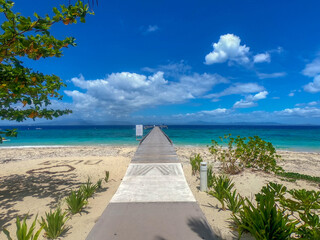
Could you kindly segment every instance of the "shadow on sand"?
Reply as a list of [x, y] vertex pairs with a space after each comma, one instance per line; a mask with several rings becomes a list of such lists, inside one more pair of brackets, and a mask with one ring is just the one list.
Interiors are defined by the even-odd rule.
[[[9, 221], [18, 216], [21, 218], [25, 217], [17, 214], [19, 211], [11, 209], [20, 201], [23, 201], [25, 197], [44, 198], [50, 197], [52, 200], [47, 204], [50, 208], [55, 207], [59, 200], [70, 194], [71, 189], [79, 187], [82, 183], [77, 180], [76, 174], [70, 172], [62, 173], [55, 172], [50, 174], [37, 173], [31, 174], [15, 174], [3, 177], [0, 178], [0, 205], [2, 209], [0, 213], [0, 225], [2, 228], [7, 226]], [[29, 218], [33, 217], [33, 213], [29, 213]]]

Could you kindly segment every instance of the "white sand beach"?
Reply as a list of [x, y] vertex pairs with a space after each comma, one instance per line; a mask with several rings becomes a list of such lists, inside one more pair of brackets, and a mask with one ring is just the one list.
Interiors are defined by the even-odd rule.
[[[90, 177], [93, 182], [104, 177], [105, 171], [110, 171], [110, 179], [108, 183], [103, 182], [103, 189], [90, 199], [88, 205], [81, 214], [76, 214], [69, 219], [67, 224], [70, 228], [62, 239], [84, 239], [87, 235], [101, 214], [116, 191], [136, 150], [136, 147], [106, 146], [83, 146], [79, 147], [13, 148], [1, 148], [0, 156], [0, 226], [8, 229], [13, 236], [15, 232], [15, 216], [22, 218], [25, 214], [29, 214], [28, 225], [38, 213], [38, 219], [60, 202], [65, 209], [64, 199], [72, 189], [76, 189]], [[212, 161], [212, 157], [206, 147], [176, 147], [177, 154], [182, 163], [187, 181], [196, 199], [214, 231], [224, 239], [235, 239], [234, 232], [230, 229], [228, 221], [230, 215], [230, 211], [221, 211], [217, 200], [205, 193], [199, 191], [199, 177], [191, 175], [191, 167], [189, 163], [189, 158], [192, 154], [200, 153], [204, 160], [213, 163], [215, 172], [219, 172], [219, 164]], [[320, 190], [320, 185], [301, 180], [294, 182], [285, 181], [279, 177], [259, 171], [246, 170], [239, 174], [232, 176], [236, 188], [241, 195], [254, 199], [254, 194], [260, 191], [261, 187], [271, 181], [284, 184], [289, 188], [300, 188]], [[295, 152], [281, 151], [283, 159], [279, 164], [286, 170], [320, 177], [320, 153]], [[1, 231], [0, 239], [7, 239]], [[42, 235], [40, 239], [45, 239]]]

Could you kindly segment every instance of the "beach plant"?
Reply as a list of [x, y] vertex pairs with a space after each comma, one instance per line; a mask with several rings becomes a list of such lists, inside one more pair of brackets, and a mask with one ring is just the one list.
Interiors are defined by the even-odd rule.
[[85, 205], [87, 205], [87, 199], [84, 195], [82, 191], [80, 189], [77, 191], [71, 191], [71, 193], [66, 199], [67, 204], [69, 212], [74, 215], [74, 214], [79, 213], [81, 212]]
[[104, 179], [106, 183], [108, 182], [109, 178], [109, 171], [105, 171], [105, 178]]
[[100, 189], [102, 188], [102, 180], [104, 179], [99, 179], [96, 184], [97, 188]]
[[[212, 139], [212, 144], [209, 148], [210, 153], [214, 155], [216, 159], [222, 163], [222, 170], [226, 173], [231, 174], [235, 174], [240, 172], [245, 168], [251, 168], [268, 172], [280, 172], [284, 170], [276, 164], [279, 159], [280, 161], [280, 155], [276, 155], [276, 150], [272, 144], [263, 140], [257, 136], [247, 138], [238, 136], [234, 138], [230, 134], [220, 138], [222, 144], [218, 144], [218, 142]], [[228, 147], [224, 148], [225, 144]]]
[[289, 179], [298, 180], [304, 180], [317, 183], [320, 183], [320, 177], [311, 176], [309, 175], [303, 174], [292, 172], [281, 171], [276, 173], [279, 176], [284, 177]]
[[200, 163], [203, 161], [201, 156], [199, 155], [201, 154], [197, 154], [195, 155], [190, 157], [190, 162], [192, 169], [192, 175], [195, 175], [200, 172]]
[[88, 177], [87, 182], [84, 184], [80, 186], [80, 190], [85, 198], [87, 199], [93, 196], [93, 195], [96, 191], [98, 187], [97, 185], [92, 183], [90, 179], [90, 177]]
[[[37, 215], [34, 221], [32, 223], [30, 228], [28, 230], [28, 227], [26, 221], [28, 217], [28, 215], [26, 215], [23, 220], [22, 222], [21, 222], [19, 217], [16, 218], [16, 239], [19, 240], [37, 240], [43, 228], [44, 227], [41, 227], [34, 233], [36, 225], [37, 219]], [[12, 239], [8, 230], [7, 229], [3, 229], [3, 231], [5, 234], [8, 240], [12, 240]]]
[[290, 219], [288, 214], [286, 214], [284, 210], [281, 210], [277, 207], [273, 193], [267, 193], [269, 194], [260, 195], [260, 197], [257, 201], [257, 207], [247, 198], [245, 200], [242, 207], [238, 213], [232, 214], [232, 218], [237, 228], [240, 237], [244, 231], [248, 231], [254, 238], [258, 240], [285, 239], [291, 239], [290, 236], [294, 231], [296, 222]]
[[210, 188], [213, 186], [214, 180], [213, 166], [210, 164], [207, 166], [207, 187]]
[[49, 239], [56, 239], [62, 234], [67, 231], [66, 225], [65, 224], [68, 219], [67, 214], [67, 212], [62, 212], [61, 208], [59, 206], [56, 210], [48, 212], [45, 213], [46, 217], [46, 218], [41, 217], [41, 221], [40, 223], [43, 228], [45, 232], [45, 236]]
[[291, 212], [294, 217], [300, 221], [296, 226], [296, 233], [300, 238], [305, 239], [320, 239], [320, 219], [319, 215], [320, 203], [320, 191], [313, 191], [315, 190], [310, 191], [303, 189], [294, 189], [287, 191], [291, 196], [283, 201], [281, 203], [284, 208]]
[[234, 213], [234, 214], [239, 212], [241, 209], [243, 205], [244, 201], [242, 196], [235, 190], [231, 191], [233, 192], [227, 192], [226, 197], [226, 204], [228, 209]]
[[209, 152], [214, 155], [216, 160], [220, 161], [222, 164], [222, 169], [224, 173], [230, 174], [234, 174], [238, 173], [242, 170], [241, 169], [238, 162], [237, 161], [238, 159], [236, 154], [236, 150], [234, 147], [234, 143], [235, 139], [231, 137], [231, 133], [223, 137], [219, 137], [221, 142], [223, 143], [227, 140], [227, 147], [223, 149], [223, 145], [219, 145], [217, 141], [213, 140], [212, 139], [212, 144], [209, 148]]
[[[281, 184], [269, 182], [266, 186], [262, 187], [261, 191], [255, 195], [256, 204], [254, 204], [247, 198], [242, 202], [242, 206], [237, 211], [233, 211], [232, 215], [232, 219], [239, 233], [239, 239], [243, 232], [247, 231], [257, 239], [320, 239], [320, 219], [319, 215], [320, 203], [320, 192], [310, 191], [303, 189], [293, 189], [289, 190]], [[236, 195], [235, 190], [232, 196]]]
[[300, 216], [307, 216], [311, 211], [312, 210], [316, 210], [320, 209], [320, 191], [316, 192], [315, 190], [310, 191], [303, 189], [293, 189], [288, 191], [291, 195], [292, 199], [286, 199], [287, 201], [282, 204], [287, 207], [292, 211], [298, 211]]
[[230, 194], [232, 189], [234, 186], [234, 184], [230, 178], [226, 175], [221, 175], [217, 177], [215, 176], [214, 175], [212, 190], [211, 190], [207, 193], [214, 197], [220, 202], [222, 206], [222, 210], [226, 210], [225, 206], [225, 202], [228, 196], [228, 194]]
[[319, 214], [311, 213], [309, 213], [309, 214], [301, 216], [301, 220], [303, 221], [303, 224], [300, 224], [297, 228], [296, 233], [299, 238], [304, 239], [308, 239], [312, 240], [316, 239], [320, 239], [320, 218]]

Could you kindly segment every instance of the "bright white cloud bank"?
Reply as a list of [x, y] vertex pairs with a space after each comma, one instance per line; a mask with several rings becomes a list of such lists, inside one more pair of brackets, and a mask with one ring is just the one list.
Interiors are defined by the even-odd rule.
[[306, 65], [305, 69], [303, 70], [303, 74], [307, 76], [315, 78], [313, 80], [313, 81], [304, 86], [304, 90], [308, 92], [315, 93], [320, 92], [320, 57], [318, 57], [312, 62]]
[[164, 73], [160, 71], [149, 76], [127, 72], [115, 73], [108, 75], [105, 79], [89, 80], [85, 80], [83, 76], [78, 77], [71, 80], [75, 86], [84, 90], [84, 92], [76, 91], [64, 91], [68, 96], [72, 97], [75, 108], [75, 111], [106, 114], [114, 116], [122, 116], [141, 109], [161, 105], [181, 103], [194, 98], [200, 97], [207, 92], [211, 90], [214, 85], [227, 82], [227, 80], [220, 76], [215, 74], [199, 74], [195, 73], [191, 75], [183, 75], [179, 77], [178, 81], [167, 81], [164, 77]]
[[213, 51], [206, 55], [205, 60], [205, 64], [209, 64], [208, 65], [216, 63], [222, 63], [228, 61], [232, 62], [236, 62], [240, 64], [245, 64], [250, 62], [248, 55], [250, 49], [244, 45], [240, 45], [241, 40], [238, 36], [231, 34], [221, 35], [218, 42], [213, 44]]

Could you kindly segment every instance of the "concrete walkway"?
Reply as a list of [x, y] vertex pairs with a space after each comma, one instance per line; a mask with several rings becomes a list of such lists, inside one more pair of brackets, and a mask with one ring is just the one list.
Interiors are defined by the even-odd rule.
[[87, 237], [87, 240], [176, 240], [218, 239], [213, 233], [186, 182], [181, 164], [178, 159], [170, 139], [156, 126], [142, 142], [139, 146], [116, 193], [103, 213]]

